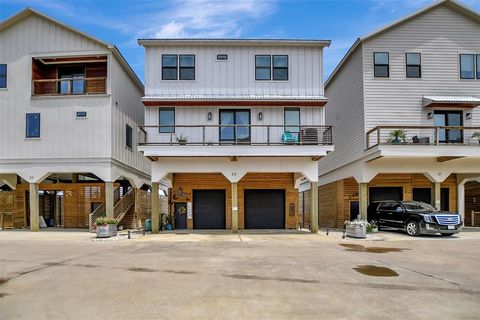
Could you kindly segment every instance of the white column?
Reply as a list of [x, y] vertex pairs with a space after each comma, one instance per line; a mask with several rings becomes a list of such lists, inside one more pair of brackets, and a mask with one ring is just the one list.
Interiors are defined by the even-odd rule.
[[105, 182], [105, 201], [106, 217], [110, 218], [114, 218], [114, 193], [113, 182]]
[[465, 182], [460, 182], [457, 187], [457, 207], [458, 213], [461, 217], [462, 221], [465, 222]]
[[318, 233], [318, 203], [318, 182], [311, 182], [311, 219], [310, 223], [311, 233]]
[[368, 183], [359, 183], [359, 215], [358, 219], [368, 219], [368, 211], [367, 213], [368, 205]]
[[155, 234], [159, 233], [160, 215], [158, 206], [159, 202], [159, 183], [157, 182], [152, 182], [151, 189], [151, 217], [152, 229], [152, 233]]
[[238, 197], [237, 186], [237, 182], [232, 182], [231, 185], [232, 206], [231, 215], [232, 213], [232, 232], [237, 234], [238, 230]]
[[29, 200], [30, 222], [30, 230], [33, 231], [39, 231], [39, 184], [37, 183], [30, 183], [29, 186]]
[[432, 205], [439, 210], [441, 209], [441, 183], [439, 182], [434, 182], [432, 191], [433, 193], [432, 201]]

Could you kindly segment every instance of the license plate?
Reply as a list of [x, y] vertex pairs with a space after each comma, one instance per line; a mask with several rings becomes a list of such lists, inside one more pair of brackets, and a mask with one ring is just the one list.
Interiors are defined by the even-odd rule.
[[447, 228], [449, 229], [447, 230], [455, 230], [455, 226], [451, 225], [450, 224]]

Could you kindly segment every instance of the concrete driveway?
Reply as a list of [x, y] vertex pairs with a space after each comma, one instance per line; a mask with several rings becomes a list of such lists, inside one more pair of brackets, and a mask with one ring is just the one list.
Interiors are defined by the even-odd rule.
[[455, 238], [427, 237], [412, 239], [397, 233], [385, 233], [385, 241], [362, 241], [342, 240], [340, 233], [312, 235], [300, 232], [273, 233], [269, 232], [233, 234], [227, 232], [167, 234], [140, 236], [130, 240], [106, 241], [92, 241], [92, 235], [84, 232], [38, 232], [2, 231], [0, 237], [0, 319], [249, 319], [438, 319], [480, 319], [480, 232], [467, 232]]

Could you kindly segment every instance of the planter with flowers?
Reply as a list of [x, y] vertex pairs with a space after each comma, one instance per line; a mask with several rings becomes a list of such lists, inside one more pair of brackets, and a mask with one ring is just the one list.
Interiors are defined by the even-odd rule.
[[366, 238], [367, 228], [369, 224], [367, 220], [355, 219], [356, 220], [349, 221], [345, 221], [346, 232], [346, 236], [354, 238]]
[[112, 237], [117, 235], [117, 226], [119, 222], [117, 219], [105, 217], [100, 217], [96, 219], [96, 224], [97, 238], [105, 238]]
[[378, 233], [379, 229], [378, 231], [378, 226], [376, 221], [371, 221], [367, 226], [367, 233]]

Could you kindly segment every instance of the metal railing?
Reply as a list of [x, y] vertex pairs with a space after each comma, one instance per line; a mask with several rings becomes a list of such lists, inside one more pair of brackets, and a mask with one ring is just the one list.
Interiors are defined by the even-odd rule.
[[77, 95], [100, 94], [106, 94], [106, 77], [91, 77], [89, 78], [47, 79], [38, 79], [32, 81], [32, 91], [33, 95]]
[[147, 125], [145, 126], [139, 126], [138, 145], [175, 145], [208, 146], [231, 145], [263, 145], [267, 146], [294, 145], [333, 145], [332, 126], [300, 125], [301, 126], [284, 125], [179, 125], [169, 126]]
[[448, 126], [378, 126], [366, 132], [366, 148], [369, 149], [381, 145], [456, 145], [469, 145], [480, 146], [479, 140], [480, 138], [480, 127]]

